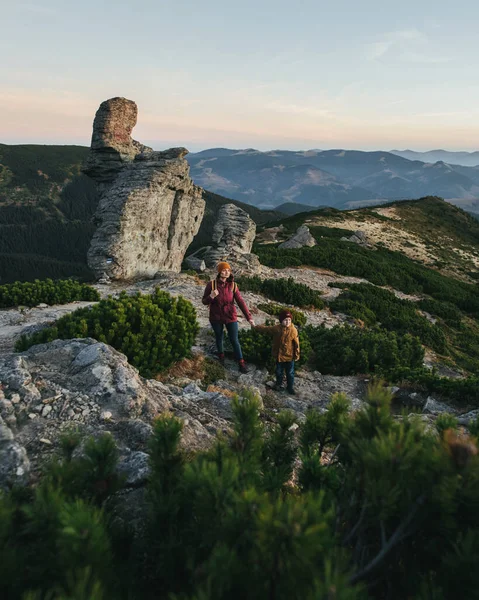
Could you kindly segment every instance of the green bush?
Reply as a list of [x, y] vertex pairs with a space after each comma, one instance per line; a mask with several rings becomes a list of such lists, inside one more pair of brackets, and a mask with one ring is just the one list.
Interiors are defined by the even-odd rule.
[[[297, 436], [293, 433], [294, 415], [285, 411], [266, 424], [259, 419], [259, 399], [249, 390], [232, 400], [232, 430], [218, 437], [211, 449], [188, 456], [180, 445], [183, 422], [167, 413], [155, 420], [149, 445], [150, 471], [146, 497], [130, 490], [121, 497], [145, 498], [134, 508], [143, 525], [133, 533], [128, 524], [118, 523], [116, 488], [102, 485], [114, 473], [115, 451], [106, 438], [85, 443], [89, 459], [72, 459], [70, 453], [37, 483], [34, 490], [17, 490], [0, 494], [0, 597], [29, 600], [74, 598], [80, 600], [211, 600], [236, 599], [381, 600], [477, 598], [479, 547], [479, 457], [475, 440], [444, 429], [441, 436], [426, 430], [421, 420], [407, 417], [398, 422], [390, 415], [391, 392], [379, 384], [369, 387], [363, 408], [351, 415], [349, 399], [337, 393], [325, 411], [309, 410]], [[101, 512], [89, 499], [102, 505]], [[77, 460], [78, 472], [71, 468]], [[84, 480], [86, 490], [77, 484]]]
[[60, 280], [54, 281], [50, 279], [41, 280], [36, 280], [33, 282], [17, 282], [0, 286], [0, 308], [6, 308], [14, 306], [23, 305], [32, 307], [41, 303], [45, 303], [50, 305], [67, 303], [75, 301], [96, 301], [100, 300], [100, 294], [92, 287], [73, 280]]
[[435, 424], [436, 429], [440, 435], [443, 435], [446, 430], [451, 429], [457, 429], [458, 423], [457, 418], [452, 415], [448, 413], [439, 414], [434, 424]]
[[364, 278], [378, 286], [389, 286], [407, 293], [424, 293], [439, 301], [452, 304], [462, 311], [479, 317], [479, 291], [476, 285], [469, 284], [447, 277], [412, 260], [401, 253], [381, 248], [370, 250], [357, 245], [330, 238], [323, 238], [318, 246], [295, 249], [280, 249], [274, 245], [255, 245], [253, 250], [259, 257], [262, 264], [275, 268], [282, 268], [290, 266], [307, 265], [330, 269], [339, 274]]
[[204, 370], [204, 374], [202, 380], [202, 385], [206, 387], [211, 384], [215, 384], [219, 379], [225, 379], [226, 373], [224, 366], [217, 361], [209, 358], [205, 358], [203, 365]]
[[307, 318], [302, 312], [290, 307], [282, 305], [270, 303], [262, 303], [257, 305], [257, 308], [268, 314], [275, 316], [279, 315], [281, 311], [286, 310], [290, 311], [292, 315], [293, 319], [293, 323], [297, 326], [303, 326], [307, 323]]
[[307, 307], [311, 306], [320, 309], [324, 307], [324, 302], [320, 296], [320, 292], [313, 290], [306, 285], [296, 283], [293, 278], [266, 279], [262, 280], [258, 275], [251, 277], [240, 277], [236, 280], [241, 290], [260, 293], [274, 300], [281, 301], [289, 305], [293, 305], [303, 307]]
[[349, 326], [336, 326], [330, 329], [308, 326], [303, 330], [310, 340], [313, 354], [313, 363], [316, 369], [323, 373], [338, 375], [348, 375], [358, 373], [387, 373], [391, 370], [403, 367], [416, 368], [422, 366], [424, 351], [418, 338], [408, 334], [401, 335], [378, 328], [368, 330]]
[[115, 348], [126, 355], [130, 363], [138, 369], [141, 375], [150, 377], [189, 354], [199, 328], [194, 307], [190, 302], [181, 297], [174, 298], [166, 292], [156, 289], [152, 295], [143, 295], [139, 293], [130, 297], [123, 291], [118, 298], [110, 297], [93, 306], [78, 310], [59, 319], [54, 326], [40, 331], [29, 337], [23, 336], [17, 344], [16, 351], [24, 351], [33, 345], [59, 339], [92, 337]]
[[438, 376], [435, 372], [421, 366], [416, 368], [402, 367], [393, 370], [388, 373], [388, 380], [397, 383], [404, 383], [409, 382], [422, 387], [431, 394], [436, 394], [449, 400], [454, 401], [462, 405], [472, 405], [479, 408], [479, 376], [472, 376], [465, 378], [451, 378]]
[[401, 334], [409, 333], [419, 337], [422, 343], [441, 353], [447, 353], [448, 349], [446, 337], [440, 326], [432, 324], [424, 317], [418, 313], [416, 303], [398, 298], [390, 291], [368, 284], [353, 284], [343, 291], [339, 297], [330, 303], [330, 309], [343, 312], [363, 320], [368, 326], [379, 322], [383, 328]]
[[461, 311], [453, 304], [449, 302], [442, 302], [438, 300], [430, 299], [423, 299], [418, 302], [418, 307], [434, 316], [442, 319], [447, 324], [455, 328], [460, 328], [463, 316]]
[[[239, 338], [244, 358], [248, 361], [262, 366], [266, 366], [269, 370], [273, 370], [276, 364], [276, 362], [272, 355], [272, 337], [253, 328], [249, 330], [239, 330]], [[311, 345], [309, 339], [303, 329], [298, 331], [300, 343], [300, 360], [294, 363], [299, 367], [307, 363], [311, 355]], [[267, 320], [265, 325], [275, 325], [279, 322], [272, 320]]]

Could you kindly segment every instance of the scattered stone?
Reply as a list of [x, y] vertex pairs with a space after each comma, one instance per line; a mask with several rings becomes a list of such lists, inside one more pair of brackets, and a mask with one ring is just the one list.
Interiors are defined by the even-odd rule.
[[187, 256], [184, 260], [184, 261], [188, 268], [192, 269], [199, 272], [202, 272], [206, 270], [206, 264], [204, 260], [196, 257], [194, 252], [194, 254]]
[[40, 438], [39, 441], [44, 444], [47, 445], [52, 445], [52, 441], [46, 438]]
[[108, 421], [112, 419], [112, 413], [109, 411], [103, 411], [100, 416], [100, 419], [103, 421]]
[[150, 474], [149, 455], [140, 451], [134, 451], [129, 454], [119, 462], [117, 469], [120, 474], [125, 477], [125, 486], [130, 487], [138, 487], [146, 483]]
[[447, 413], [454, 414], [456, 411], [451, 407], [443, 403], [436, 400], [430, 396], [427, 399], [423, 409], [423, 413], [428, 413], [436, 415], [443, 413]]
[[316, 245], [316, 241], [310, 232], [309, 228], [305, 225], [303, 225], [298, 228], [296, 232], [291, 238], [284, 242], [279, 245], [278, 248], [283, 249], [300, 248], [305, 246], [312, 247]]

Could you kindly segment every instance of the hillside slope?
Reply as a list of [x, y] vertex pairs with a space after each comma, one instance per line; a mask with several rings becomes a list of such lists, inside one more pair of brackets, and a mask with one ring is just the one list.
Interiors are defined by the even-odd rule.
[[[89, 280], [93, 277], [86, 263], [86, 255], [95, 227], [92, 221], [98, 202], [97, 186], [91, 179], [81, 174], [81, 166], [88, 153], [89, 148], [77, 146], [46, 146], [24, 145], [14, 146], [0, 145], [0, 283], [50, 277], [56, 278], [74, 276]], [[232, 202], [247, 211], [258, 224], [280, 217], [282, 213], [275, 211], [262, 211], [250, 205], [205, 191], [206, 211], [201, 227], [188, 252], [209, 243], [218, 210], [221, 205]]]
[[343, 211], [327, 208], [278, 220], [270, 224], [273, 228], [283, 224], [284, 230], [277, 238], [278, 241], [284, 240], [300, 225], [305, 224], [319, 233], [323, 228], [326, 237], [347, 237], [357, 230], [363, 231], [373, 246], [380, 247], [399, 252], [405, 256], [445, 274], [466, 281], [473, 281], [479, 277], [479, 222], [471, 215], [437, 197], [427, 197], [417, 200], [395, 202], [379, 206]]

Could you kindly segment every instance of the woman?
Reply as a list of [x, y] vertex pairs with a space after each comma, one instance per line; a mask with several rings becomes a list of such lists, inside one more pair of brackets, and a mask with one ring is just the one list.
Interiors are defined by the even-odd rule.
[[218, 274], [215, 280], [210, 281], [206, 286], [203, 297], [202, 302], [210, 307], [210, 321], [216, 337], [216, 343], [219, 361], [224, 365], [223, 338], [223, 330], [225, 325], [234, 351], [234, 355], [239, 365], [239, 369], [242, 374], [247, 372], [238, 337], [238, 331], [237, 312], [234, 304], [235, 300], [249, 323], [254, 327], [254, 322], [250, 313], [240, 293], [237, 285], [234, 281], [230, 265], [225, 262], [220, 262], [217, 267]]

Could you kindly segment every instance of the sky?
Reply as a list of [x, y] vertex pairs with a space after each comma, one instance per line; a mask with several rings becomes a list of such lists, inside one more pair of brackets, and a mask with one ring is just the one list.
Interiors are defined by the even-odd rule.
[[132, 137], [157, 149], [181, 145], [192, 151], [215, 147], [300, 150], [338, 148], [365, 150], [413, 149], [418, 151], [439, 148], [471, 151], [479, 149], [479, 2], [472, 0], [404, 0], [394, 3], [383, 0], [240, 0], [140, 0], [81, 0], [0, 0], [0, 143], [90, 144], [93, 118], [102, 100], [121, 95], [138, 103], [139, 117]]

